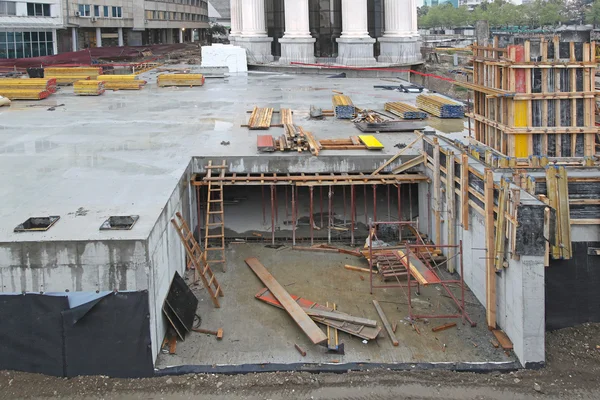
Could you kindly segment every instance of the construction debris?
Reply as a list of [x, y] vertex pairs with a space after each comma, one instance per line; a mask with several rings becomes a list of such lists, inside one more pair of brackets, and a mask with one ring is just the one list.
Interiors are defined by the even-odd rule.
[[280, 285], [261, 263], [257, 258], [252, 257], [245, 260], [246, 263], [258, 277], [267, 287], [273, 294], [276, 299], [314, 344], [324, 343], [328, 338], [319, 328], [287, 291], [284, 287]]
[[422, 94], [417, 97], [417, 105], [420, 109], [425, 111], [440, 118], [464, 118], [464, 107], [459, 103], [437, 95], [430, 95]]
[[205, 77], [201, 74], [162, 74], [158, 76], [157, 83], [158, 87], [181, 86], [186, 86], [190, 87], [195, 86], [203, 86], [205, 82]]
[[272, 108], [264, 108], [254, 107], [248, 123], [248, 128], [251, 130], [266, 130], [270, 128], [274, 109]]
[[500, 346], [505, 350], [512, 350], [513, 348], [513, 344], [504, 331], [497, 329], [493, 329], [492, 332], [497, 340]]
[[198, 328], [192, 328], [192, 331], [199, 333], [207, 334], [211, 335], [216, 336], [217, 340], [222, 340], [223, 338], [224, 333], [222, 328], [220, 328], [216, 331]]
[[[337, 319], [323, 317], [311, 314], [310, 318], [314, 321], [324, 325], [333, 327], [339, 330], [366, 340], [374, 340], [378, 335], [382, 328], [363, 325]], [[325, 311], [332, 313], [343, 314], [337, 318], [341, 318], [347, 315], [324, 305], [319, 304], [313, 301], [293, 295], [291, 295], [292, 299], [304, 310]], [[281, 304], [273, 295], [269, 290], [265, 288], [255, 295], [256, 298], [268, 304], [280, 308], [284, 308]], [[351, 318], [350, 315], [345, 318]]]
[[432, 328], [432, 332], [438, 332], [454, 327], [458, 324], [454, 323], [448, 323], [443, 325], [435, 327]]
[[297, 344], [294, 345], [297, 351], [304, 357], [307, 355], [306, 351], [305, 351]]
[[385, 327], [388, 334], [393, 345], [394, 346], [398, 346], [399, 342], [396, 338], [393, 330], [390, 324], [389, 323], [387, 318], [377, 300], [373, 300], [373, 303], [376, 309], [378, 314], [381, 319], [384, 326]]
[[357, 110], [357, 115], [351, 122], [358, 123], [362, 122], [374, 124], [382, 123], [389, 120], [388, 118], [383, 118], [381, 114], [371, 110]]

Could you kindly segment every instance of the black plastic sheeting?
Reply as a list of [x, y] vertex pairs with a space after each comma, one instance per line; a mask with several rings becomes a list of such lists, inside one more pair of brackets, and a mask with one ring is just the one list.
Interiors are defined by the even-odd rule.
[[569, 260], [551, 260], [550, 265], [545, 271], [546, 325], [547, 330], [553, 330], [572, 326], [587, 322], [600, 322], [600, 297], [597, 292], [600, 285], [600, 256], [588, 254], [588, 248], [600, 248], [600, 242], [572, 242], [573, 258]]
[[0, 295], [0, 369], [15, 370], [58, 376], [71, 377], [82, 375], [107, 375], [113, 377], [135, 378], [152, 376], [154, 372], [150, 338], [148, 292], [123, 292], [98, 295], [90, 301], [71, 307], [69, 297], [77, 294], [42, 295], [38, 294], [12, 295]]
[[57, 297], [32, 294], [25, 295], [0, 295], [0, 370], [14, 370], [58, 376], [62, 376], [64, 371], [62, 323], [61, 311], [69, 308], [68, 297]]

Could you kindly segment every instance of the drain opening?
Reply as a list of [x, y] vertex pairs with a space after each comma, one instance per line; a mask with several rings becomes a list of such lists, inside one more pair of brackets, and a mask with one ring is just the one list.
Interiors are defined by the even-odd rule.
[[100, 230], [130, 230], [139, 218], [139, 215], [133, 215], [131, 216], [111, 216], [101, 225]]
[[51, 216], [47, 217], [31, 217], [21, 224], [14, 228], [14, 232], [44, 231], [47, 231], [50, 227], [60, 219], [60, 216]]

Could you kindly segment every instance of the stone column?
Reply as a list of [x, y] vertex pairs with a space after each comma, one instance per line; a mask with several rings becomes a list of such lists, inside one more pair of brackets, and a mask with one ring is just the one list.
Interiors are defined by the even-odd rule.
[[96, 47], [102, 47], [102, 39], [101, 28], [97, 27], [96, 30]]
[[53, 44], [53, 55], [57, 55], [58, 53], [58, 41], [56, 28], [52, 30]]
[[73, 27], [71, 30], [72, 34], [72, 51], [75, 52], [78, 50], [77, 39], [78, 35], [77, 32], [77, 28]]
[[383, 37], [379, 38], [380, 46], [380, 51], [379, 62], [398, 64], [411, 64], [420, 62], [421, 58], [420, 51], [420, 43], [418, 39], [417, 14], [416, 0], [406, 0], [402, 1], [394, 0], [385, 0], [384, 6], [385, 26]]
[[184, 41], [184, 32], [185, 28], [180, 28], [178, 34], [179, 32], [179, 43], [183, 43]]
[[229, 38], [231, 44], [235, 46], [237, 39], [242, 35], [242, 0], [231, 0], [230, 5], [231, 27]]
[[271, 43], [273, 39], [267, 36], [265, 18], [265, 7], [264, 0], [242, 0], [242, 29], [241, 36], [236, 41], [236, 45], [243, 47], [247, 50], [248, 60], [249, 64], [272, 62], [273, 58], [271, 51]]
[[317, 40], [310, 35], [309, 20], [309, 9], [308, 0], [285, 0], [284, 6], [285, 14], [285, 34], [279, 41], [281, 44], [281, 54], [280, 63], [285, 64], [290, 64], [291, 62], [314, 63], [315, 59], [314, 54], [314, 44]]
[[368, 33], [367, 0], [342, 0], [342, 33], [341, 37], [337, 39], [338, 47], [338, 55], [337, 64], [358, 66], [373, 65], [377, 62], [374, 57], [373, 45], [376, 39], [371, 38]]
[[123, 47], [124, 46], [123, 29], [124, 28], [118, 28], [118, 45], [119, 47]]

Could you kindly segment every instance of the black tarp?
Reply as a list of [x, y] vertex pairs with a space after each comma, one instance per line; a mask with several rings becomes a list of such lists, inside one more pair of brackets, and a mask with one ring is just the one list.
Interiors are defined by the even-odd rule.
[[600, 322], [600, 297], [597, 292], [600, 285], [600, 256], [588, 254], [588, 248], [600, 248], [600, 242], [572, 242], [573, 256], [571, 260], [551, 260], [549, 268], [545, 268], [546, 328], [550, 330], [558, 329], [588, 322]]
[[153, 375], [153, 366], [150, 335], [149, 318], [148, 291], [137, 292], [73, 293], [46, 295], [33, 294], [19, 295], [0, 295], [0, 369], [17, 370], [58, 376], [105, 375], [116, 377], [147, 377]]
[[0, 295], [0, 370], [7, 369], [58, 376], [62, 376], [64, 370], [63, 347], [62, 324], [61, 311], [69, 308], [68, 297], [57, 297], [34, 294], [24, 295]]

